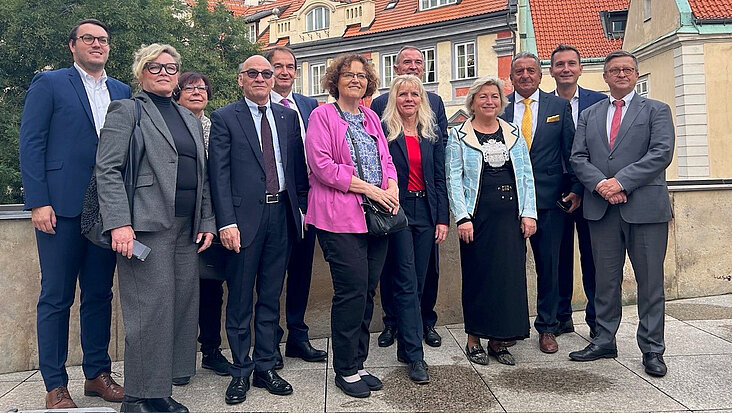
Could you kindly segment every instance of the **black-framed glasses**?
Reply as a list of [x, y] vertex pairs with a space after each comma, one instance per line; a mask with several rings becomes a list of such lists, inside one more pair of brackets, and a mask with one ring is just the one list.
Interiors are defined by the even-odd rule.
[[181, 90], [188, 93], [192, 93], [195, 91], [197, 91], [203, 94], [204, 93], [209, 89], [206, 85], [189, 85], [191, 84], [184, 86]]
[[249, 78], [253, 79], [257, 78], [260, 73], [264, 79], [268, 79], [272, 78], [273, 74], [272, 70], [267, 69], [260, 71], [259, 71], [255, 69], [249, 69], [244, 71], [238, 72], [241, 74], [246, 74]]
[[147, 62], [144, 67], [152, 74], [156, 75], [160, 73], [164, 68], [166, 73], [169, 75], [174, 75], [178, 73], [180, 66], [178, 63], [170, 63], [164, 64], [153, 62]]
[[84, 34], [84, 35], [76, 37], [75, 39], [79, 40], [80, 39], [84, 44], [89, 45], [93, 45], [95, 40], [98, 41], [101, 46], [105, 46], [109, 44], [109, 37], [105, 36], [94, 36], [90, 34]]
[[621, 72], [627, 76], [629, 76], [635, 73], [635, 68], [625, 67], [627, 68], [612, 68], [607, 70], [607, 73], [613, 76], [618, 76]]
[[350, 80], [351, 80], [355, 77], [359, 80], [367, 80], [368, 77], [366, 73], [359, 73], [345, 72], [340, 75], [345, 79]]

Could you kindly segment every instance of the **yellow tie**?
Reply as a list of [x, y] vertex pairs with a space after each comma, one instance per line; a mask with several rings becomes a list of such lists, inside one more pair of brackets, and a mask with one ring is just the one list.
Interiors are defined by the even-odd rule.
[[521, 127], [521, 131], [526, 141], [527, 145], [530, 150], [532, 141], [532, 114], [531, 110], [530, 105], [534, 100], [530, 98], [526, 98], [522, 100], [525, 107], [524, 110]]

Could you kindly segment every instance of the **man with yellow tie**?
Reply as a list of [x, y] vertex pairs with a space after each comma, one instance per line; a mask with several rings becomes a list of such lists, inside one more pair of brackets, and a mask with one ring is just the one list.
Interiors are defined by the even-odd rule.
[[[575, 210], [580, 204], [582, 187], [569, 166], [569, 157], [575, 130], [570, 102], [538, 89], [542, 76], [539, 58], [532, 53], [521, 52], [512, 57], [510, 78], [515, 91], [507, 96], [510, 102], [501, 118], [518, 125], [528, 145], [535, 179], [538, 214], [537, 231], [530, 239], [536, 265], [537, 279], [537, 316], [534, 326], [540, 335], [539, 339], [540, 351], [547, 353], [557, 353], [558, 346], [554, 335], [558, 330], [557, 312], [559, 299], [558, 286], [559, 251], [566, 214], [558, 208], [557, 201], [567, 202], [569, 211]], [[563, 179], [565, 169], [571, 178], [567, 185]]]

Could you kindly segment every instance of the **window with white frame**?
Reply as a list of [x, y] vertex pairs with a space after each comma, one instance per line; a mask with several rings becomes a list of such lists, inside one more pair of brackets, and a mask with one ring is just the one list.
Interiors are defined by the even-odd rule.
[[296, 72], [296, 77], [294, 82], [293, 83], [293, 92], [296, 93], [302, 94], [303, 93], [302, 86], [302, 72], [300, 68], [301, 67], [297, 67]]
[[451, 4], [456, 4], [458, 0], [421, 0], [420, 3], [420, 10], [425, 10]]
[[455, 57], [456, 79], [467, 79], [476, 77], [475, 57], [475, 42], [467, 42], [465, 43], [460, 43], [455, 45]]
[[424, 72], [422, 78], [422, 83], [430, 83], [436, 81], [436, 71], [435, 50], [434, 48], [430, 48], [421, 50], [423, 54], [424, 58]]
[[306, 16], [306, 31], [312, 31], [326, 29], [329, 27], [329, 23], [330, 13], [328, 7], [317, 7], [309, 11]]
[[255, 23], [248, 26], [248, 31], [247, 36], [251, 44], [252, 43], [256, 43], [257, 39], [257, 36], [256, 23]]
[[319, 64], [315, 65], [310, 65], [310, 95], [319, 95], [327, 93], [322, 87], [321, 82], [321, 78], [325, 72], [325, 64]]
[[381, 83], [383, 87], [390, 87], [391, 82], [396, 75], [393, 68], [396, 62], [396, 58], [397, 54], [388, 54], [382, 56], [382, 83]]
[[639, 95], [643, 97], [648, 97], [649, 91], [649, 76], [647, 73], [646, 75], [640, 76], [636, 84], [635, 88], [635, 92]]

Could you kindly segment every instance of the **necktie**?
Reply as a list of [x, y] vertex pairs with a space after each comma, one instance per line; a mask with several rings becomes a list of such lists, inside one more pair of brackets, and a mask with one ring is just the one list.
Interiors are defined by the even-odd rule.
[[265, 166], [266, 186], [266, 192], [270, 194], [277, 194], [279, 191], [279, 182], [274, 151], [272, 134], [269, 122], [266, 115], [267, 107], [265, 106], [258, 106], [258, 109], [262, 115], [261, 124], [261, 140], [264, 168]]
[[526, 98], [522, 100], [525, 107], [522, 119], [521, 130], [522, 134], [526, 141], [527, 145], [530, 150], [532, 141], [532, 114], [530, 105], [534, 100], [530, 98]]
[[619, 129], [621, 123], [622, 115], [622, 107], [626, 104], [623, 99], [612, 101], [615, 106], [615, 112], [614, 112], [611, 124], [609, 140], [609, 148], [612, 149], [616, 139]]
[[287, 108], [291, 108], [289, 100], [287, 98], [283, 98], [280, 102], [283, 106]]

